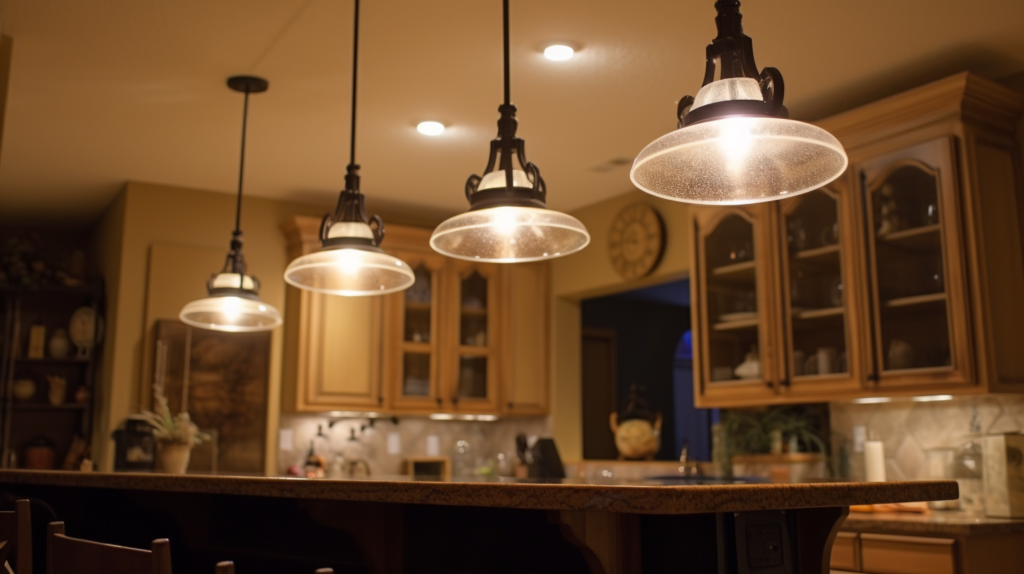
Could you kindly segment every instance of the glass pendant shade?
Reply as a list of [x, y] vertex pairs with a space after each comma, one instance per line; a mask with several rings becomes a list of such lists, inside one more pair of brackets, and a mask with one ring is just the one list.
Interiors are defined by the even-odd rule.
[[351, 248], [324, 249], [304, 255], [291, 262], [285, 272], [286, 283], [306, 290], [333, 295], [352, 296], [381, 295], [403, 290], [411, 286], [415, 280], [414, 274], [407, 264], [397, 258], [378, 250], [371, 250]]
[[751, 39], [742, 33], [739, 0], [719, 0], [715, 5], [718, 10], [718, 35], [708, 47], [704, 84], [695, 97], [688, 96], [680, 100], [678, 109], [679, 129], [657, 139], [641, 151], [630, 170], [631, 181], [643, 191], [662, 198], [689, 203], [720, 205], [756, 203], [781, 199], [818, 189], [841, 176], [849, 163], [841, 142], [824, 130], [811, 124], [790, 119], [783, 104], [784, 88], [781, 72], [771, 67], [758, 71], [754, 62]]
[[466, 212], [449, 219], [437, 227], [430, 240], [433, 249], [451, 257], [470, 260], [482, 260], [503, 263], [536, 261], [567, 255], [583, 249], [590, 241], [590, 237], [584, 225], [574, 217], [560, 212], [539, 208], [515, 206], [502, 206]]
[[351, 296], [383, 295], [406, 289], [415, 282], [414, 273], [405, 262], [380, 250], [379, 245], [384, 237], [384, 224], [379, 216], [368, 219], [365, 212], [365, 197], [358, 191], [359, 183], [358, 166], [352, 165], [346, 178], [348, 189], [341, 193], [338, 208], [334, 215], [326, 215], [321, 226], [322, 249], [298, 257], [289, 264], [283, 277], [287, 283], [305, 290], [334, 295]]
[[210, 297], [189, 302], [181, 311], [179, 317], [184, 323], [196, 327], [228, 332], [250, 332], [270, 330], [282, 325], [282, 318], [278, 310], [271, 305], [261, 301], [256, 293], [258, 282], [252, 277], [244, 274], [228, 273], [219, 273], [209, 283]]

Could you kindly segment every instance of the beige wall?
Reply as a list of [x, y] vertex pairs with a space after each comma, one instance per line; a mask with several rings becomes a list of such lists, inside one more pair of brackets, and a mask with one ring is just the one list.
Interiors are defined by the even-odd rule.
[[[107, 282], [108, 327], [101, 384], [101, 392], [94, 434], [94, 456], [102, 469], [112, 469], [113, 443], [108, 437], [127, 415], [138, 410], [147, 394], [143, 383], [151, 380], [144, 368], [151, 352], [147, 340], [154, 321], [161, 318], [175, 318], [183, 302], [206, 295], [202, 281], [176, 292], [166, 301], [147, 301], [150, 251], [157, 243], [219, 250], [226, 255], [234, 220], [234, 196], [229, 194], [130, 182], [102, 218], [93, 240], [99, 265]], [[262, 280], [261, 298], [284, 312], [285, 285], [281, 276], [287, 264], [286, 245], [279, 226], [293, 215], [322, 215], [327, 208], [247, 196], [244, 201], [242, 226], [245, 233], [245, 250], [250, 272]], [[281, 369], [282, 332], [279, 328], [272, 335], [268, 445], [275, 448]], [[219, 268], [196, 270], [190, 265], [182, 270], [182, 276], [206, 277]], [[273, 466], [273, 456], [267, 456], [268, 468]], [[152, 293], [171, 293], [167, 290], [153, 290]]]
[[[582, 459], [582, 432], [581, 331], [580, 300], [667, 282], [688, 277], [690, 265], [689, 258], [690, 241], [687, 204], [658, 199], [636, 189], [605, 201], [572, 212], [589, 230], [592, 240], [590, 245], [580, 253], [554, 261], [552, 266], [554, 303], [552, 369], [553, 433], [564, 461], [575, 462]], [[662, 215], [666, 230], [666, 248], [662, 261], [652, 274], [639, 280], [625, 281], [616, 274], [607, 256], [608, 232], [615, 217], [623, 208], [635, 202], [644, 202], [654, 207]]]

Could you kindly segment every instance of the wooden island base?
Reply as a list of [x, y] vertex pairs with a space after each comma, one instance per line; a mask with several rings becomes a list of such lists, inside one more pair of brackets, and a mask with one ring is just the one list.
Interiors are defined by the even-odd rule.
[[[0, 471], [0, 492], [5, 500], [33, 498], [33, 527], [38, 530], [53, 519], [66, 522], [68, 535], [146, 549], [155, 538], [170, 538], [174, 572], [209, 573], [217, 561], [233, 560], [238, 574], [309, 572], [321, 567], [333, 567], [336, 572], [409, 573], [609, 573], [672, 572], [719, 574], [827, 574], [832, 542], [854, 497], [867, 502], [956, 497], [956, 482], [890, 483], [883, 485], [790, 485], [793, 508], [785, 508], [786, 486], [776, 485], [686, 487], [614, 485], [307, 481], [282, 479], [103, 475]], [[823, 504], [809, 508], [808, 501], [816, 495]], [[639, 511], [619, 511], [619, 507], [637, 506]], [[42, 560], [44, 550], [37, 545], [35, 554]], [[710, 512], [709, 503], [723, 508]]]

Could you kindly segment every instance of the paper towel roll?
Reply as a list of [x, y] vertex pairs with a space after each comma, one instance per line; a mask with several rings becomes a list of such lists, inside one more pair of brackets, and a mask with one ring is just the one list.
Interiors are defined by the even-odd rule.
[[866, 480], [870, 482], [884, 482], [886, 479], [884, 446], [882, 441], [865, 441], [864, 446], [864, 451], [866, 475]]

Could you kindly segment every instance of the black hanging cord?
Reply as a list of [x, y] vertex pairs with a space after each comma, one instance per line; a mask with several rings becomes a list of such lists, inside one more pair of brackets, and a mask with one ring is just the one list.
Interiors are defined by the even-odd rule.
[[247, 116], [250, 88], [247, 86], [244, 93], [243, 118], [240, 161], [237, 194], [235, 229], [233, 233], [237, 236], [241, 233], [240, 224], [240, 220], [242, 200], [246, 142]]
[[504, 101], [505, 105], [511, 104], [510, 91], [510, 43], [509, 20], [509, 0], [503, 0], [503, 11], [504, 61]]
[[350, 162], [350, 165], [355, 165], [356, 122], [356, 106], [357, 84], [358, 51], [359, 41], [359, 22], [360, 0], [355, 0], [354, 30], [353, 51], [352, 81], [351, 118]]

